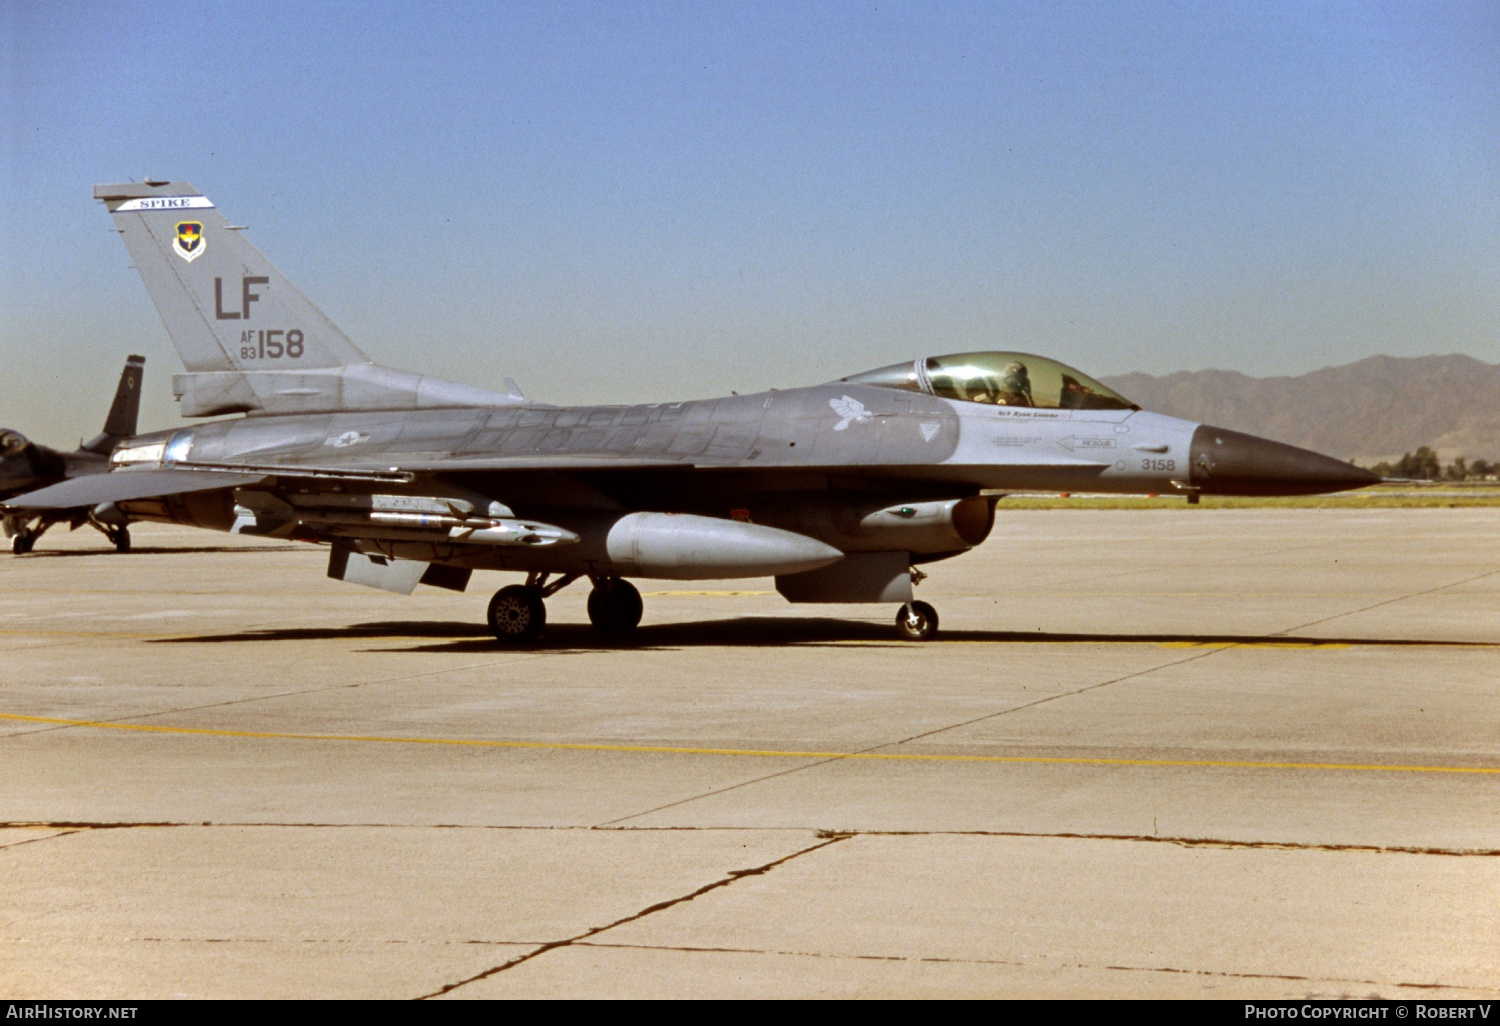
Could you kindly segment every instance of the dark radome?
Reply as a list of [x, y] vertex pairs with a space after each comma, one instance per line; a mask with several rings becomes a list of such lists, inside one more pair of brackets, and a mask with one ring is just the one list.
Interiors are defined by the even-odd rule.
[[1190, 484], [1205, 494], [1249, 496], [1281, 496], [1329, 493], [1360, 488], [1378, 483], [1382, 478], [1372, 472], [1312, 451], [1209, 425], [1200, 425], [1192, 438]]

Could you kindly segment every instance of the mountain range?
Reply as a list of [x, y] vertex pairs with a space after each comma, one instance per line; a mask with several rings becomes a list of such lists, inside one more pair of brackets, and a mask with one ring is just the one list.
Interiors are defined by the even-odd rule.
[[1404, 358], [1378, 356], [1293, 377], [1254, 378], [1234, 371], [1206, 370], [1155, 376], [1139, 373], [1102, 378], [1107, 385], [1146, 409], [1274, 439], [1365, 464], [1398, 457], [1423, 445], [1432, 446], [1445, 461], [1458, 456], [1500, 459], [1500, 367], [1460, 354]]

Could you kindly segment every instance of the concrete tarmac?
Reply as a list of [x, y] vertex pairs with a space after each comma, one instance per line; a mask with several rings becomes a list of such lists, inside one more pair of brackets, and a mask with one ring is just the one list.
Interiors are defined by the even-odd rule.
[[5, 997], [1015, 996], [1448, 997], [1500, 994], [1500, 509], [1005, 510], [989, 543], [971, 555], [935, 565], [918, 592], [942, 614], [941, 640], [921, 645], [895, 640], [890, 607], [789, 607], [766, 582], [642, 583], [646, 621], [631, 643], [609, 645], [587, 627], [582, 586], [550, 600], [548, 635], [531, 651], [499, 649], [482, 628], [485, 602], [509, 577], [479, 574], [467, 595], [422, 588], [409, 599], [326, 580], [320, 549], [145, 525], [134, 528], [137, 552], [117, 556], [92, 532], [49, 534], [30, 557], [0, 557], [0, 992]]

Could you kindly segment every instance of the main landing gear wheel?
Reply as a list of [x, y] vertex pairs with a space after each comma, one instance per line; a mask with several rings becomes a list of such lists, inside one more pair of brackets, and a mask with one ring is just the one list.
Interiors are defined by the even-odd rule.
[[521, 585], [512, 585], [499, 590], [492, 599], [488, 608], [488, 623], [495, 637], [503, 644], [524, 644], [535, 640], [541, 633], [545, 625], [546, 612], [540, 589]]
[[122, 526], [110, 534], [109, 539], [113, 544], [117, 552], [123, 554], [131, 552], [131, 536], [127, 527]]
[[22, 555], [31, 552], [34, 546], [35, 540], [34, 536], [29, 532], [21, 532], [14, 536], [11, 543], [12, 552], [16, 555]]
[[587, 600], [588, 615], [593, 626], [603, 634], [612, 635], [626, 635], [637, 627], [642, 617], [643, 605], [641, 595], [634, 585], [622, 579], [608, 578], [596, 583]]
[[905, 640], [918, 641], [930, 640], [937, 632], [939, 620], [936, 610], [930, 605], [920, 600], [902, 606], [896, 617], [896, 624], [899, 635]]

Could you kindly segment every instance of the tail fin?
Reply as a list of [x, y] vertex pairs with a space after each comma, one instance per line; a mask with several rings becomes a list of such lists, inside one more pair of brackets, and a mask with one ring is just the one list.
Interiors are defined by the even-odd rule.
[[112, 404], [101, 433], [81, 447], [84, 451], [108, 454], [119, 440], [135, 435], [137, 431], [143, 373], [145, 357], [131, 354], [125, 363]]
[[200, 372], [326, 368], [367, 361], [365, 355], [246, 239], [238, 227], [230, 225], [210, 200], [188, 183], [134, 184], [95, 187], [94, 197], [105, 201], [188, 372]]
[[212, 202], [189, 183], [146, 182], [94, 186], [94, 197], [105, 202], [188, 373], [174, 376], [174, 387], [186, 416], [205, 416], [231, 412], [283, 413], [515, 404], [525, 399], [375, 365], [244, 237], [241, 226], [230, 225]]

